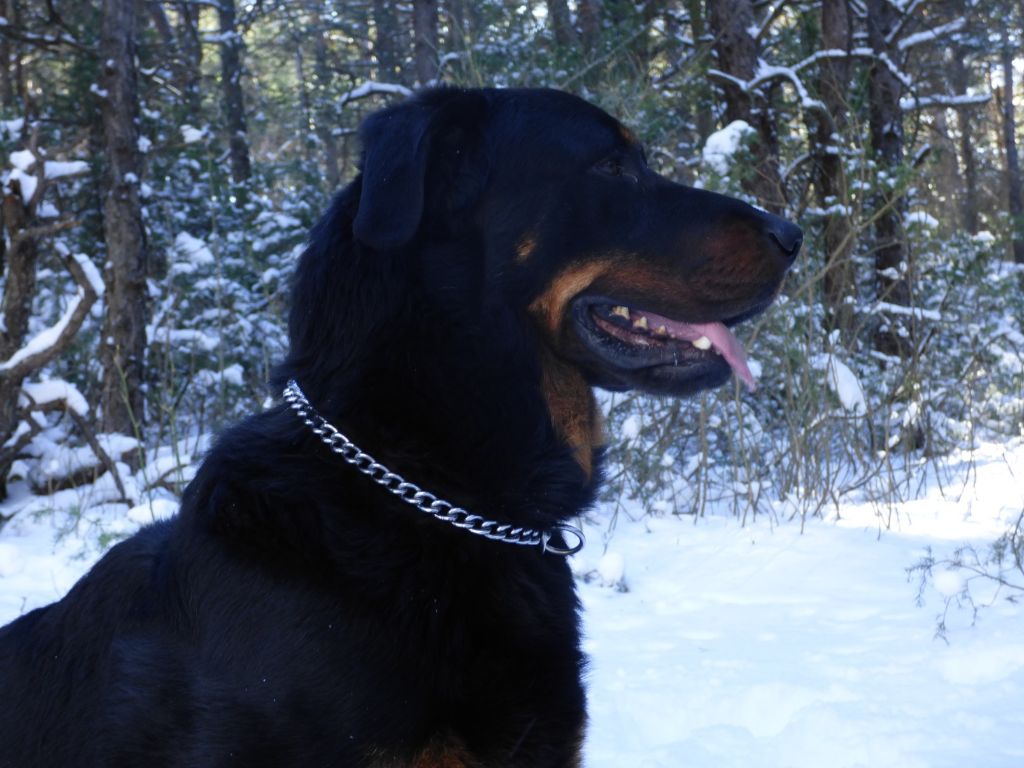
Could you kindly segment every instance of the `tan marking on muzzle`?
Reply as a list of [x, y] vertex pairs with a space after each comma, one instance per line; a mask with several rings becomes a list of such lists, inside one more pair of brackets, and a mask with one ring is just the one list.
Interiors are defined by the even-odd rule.
[[547, 290], [535, 299], [529, 306], [530, 312], [540, 318], [546, 330], [554, 336], [559, 330], [568, 303], [588, 287], [601, 275], [609, 270], [612, 264], [612, 259], [599, 259], [572, 266], [558, 274], [551, 283]]
[[595, 449], [603, 443], [603, 425], [591, 388], [577, 368], [559, 357], [555, 351], [558, 346], [561, 328], [570, 302], [599, 278], [612, 269], [615, 257], [607, 256], [571, 266], [557, 275], [545, 292], [532, 302], [529, 308], [549, 337], [550, 350], [545, 350], [542, 360], [542, 378], [541, 385], [553, 426], [573, 452], [574, 457], [589, 479], [593, 473], [593, 456]]

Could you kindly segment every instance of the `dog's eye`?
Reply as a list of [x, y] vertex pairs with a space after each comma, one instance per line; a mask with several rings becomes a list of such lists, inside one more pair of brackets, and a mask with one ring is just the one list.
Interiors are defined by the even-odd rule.
[[626, 167], [621, 159], [617, 157], [611, 157], [598, 162], [594, 167], [595, 171], [604, 175], [620, 178], [625, 178], [635, 183], [639, 181], [638, 173], [626, 171]]
[[624, 175], [624, 167], [620, 159], [616, 158], [607, 158], [594, 165], [595, 170], [606, 175], [618, 177]]

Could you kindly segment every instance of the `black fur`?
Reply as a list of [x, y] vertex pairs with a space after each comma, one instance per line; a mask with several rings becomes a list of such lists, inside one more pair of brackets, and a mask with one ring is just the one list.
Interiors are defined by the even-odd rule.
[[[405, 506], [334, 457], [286, 407], [279, 405], [225, 431], [188, 488], [179, 515], [114, 547], [59, 603], [31, 612], [0, 631], [0, 766], [367, 766], [567, 768], [576, 764], [585, 716], [577, 600], [566, 560], [540, 551], [482, 540]], [[448, 90], [433, 90], [369, 118], [361, 131], [365, 152], [362, 174], [339, 194], [313, 233], [297, 270], [290, 320], [291, 352], [276, 374], [275, 387], [294, 377], [321, 413], [387, 466], [441, 497], [488, 517], [538, 528], [569, 520], [591, 505], [600, 479], [600, 447], [584, 456], [560, 425], [544, 383], [556, 369], [598, 385], [684, 392], [721, 382], [720, 368], [672, 386], [613, 370], [581, 346], [571, 325], [546, 330], [535, 307], [559, 276], [596, 258], [626, 259], [623, 275], [639, 274], [646, 263], [679, 271], [680, 284], [715, 267], [716, 286], [674, 308], [658, 297], [654, 307], [688, 312], [694, 321], [749, 315], [768, 305], [791, 258], [772, 253], [770, 231], [780, 223], [734, 200], [670, 184], [645, 168], [638, 147], [611, 117], [574, 97], [551, 91]], [[757, 245], [733, 266], [701, 245], [729, 227]], [[611, 153], [621, 166], [599, 165]]]

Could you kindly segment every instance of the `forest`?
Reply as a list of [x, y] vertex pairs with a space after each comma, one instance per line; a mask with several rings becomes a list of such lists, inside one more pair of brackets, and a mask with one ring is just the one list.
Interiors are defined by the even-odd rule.
[[801, 223], [808, 240], [778, 308], [749, 332], [764, 394], [754, 399], [732, 390], [682, 403], [619, 395], [605, 399], [609, 419], [631, 437], [611, 446], [614, 469], [606, 497], [639, 499], [648, 513], [702, 514], [709, 503], [727, 501], [742, 520], [786, 506], [785, 518], [821, 516], [851, 494], [868, 495], [887, 524], [895, 504], [916, 494], [914, 467], [973, 444], [980, 434], [1010, 441], [1024, 432], [1024, 337], [1021, 332], [1024, 220], [1015, 100], [1020, 101], [1022, 11], [1019, 3], [843, 0], [797, 3], [627, 1], [442, 3], [105, 0], [101, 3], [6, 0], [0, 36], [0, 139], [7, 157], [2, 211], [3, 321], [0, 343], [0, 489], [42, 494], [104, 480], [92, 503], [137, 505], [155, 494], [175, 497], [211, 432], [264, 404], [269, 370], [282, 354], [289, 275], [307, 231], [334, 192], [357, 172], [356, 129], [364, 115], [428, 85], [555, 87], [584, 95], [635, 128], [655, 169], [678, 181], [734, 194]]
[[[740, 538], [778, 530], [776, 542], [825, 541], [816, 569], [835, 570], [835, 591], [861, 577], [838, 562], [865, 557], [870, 544], [942, 515], [975, 524], [966, 493], [999, 492], [991, 519], [962, 535], [937, 533], [884, 561], [917, 586], [928, 635], [947, 639], [959, 608], [970, 625], [988, 612], [1018, 627], [1024, 588], [1024, 184], [1020, 156], [1024, 67], [1024, 6], [1017, 0], [407, 0], [0, 0], [0, 229], [0, 623], [58, 595], [93, 558], [143, 524], [172, 513], [217, 430], [272, 403], [267, 381], [286, 350], [290, 278], [309, 231], [336, 192], [359, 173], [358, 126], [367, 115], [429, 86], [557, 88], [583, 96], [621, 119], [642, 140], [650, 166], [675, 181], [732, 195], [800, 223], [806, 242], [774, 308], [740, 329], [759, 388], [753, 395], [735, 383], [681, 402], [634, 394], [599, 394], [609, 434], [607, 485], [586, 524], [595, 551], [572, 567], [586, 586], [657, 595], [660, 582], [629, 574], [648, 546], [640, 534], [685, 519], [694, 563], [743, 562]], [[998, 739], [1019, 726], [1000, 719], [1024, 693], [1024, 652], [998, 633], [969, 647], [994, 659], [995, 674], [946, 659], [934, 679], [987, 683], [996, 738], [947, 753], [990, 766], [1018, 764]], [[658, 757], [633, 743], [623, 705], [595, 712], [596, 731], [588, 765], [679, 765], [670, 745]], [[744, 726], [783, 765], [966, 765], [960, 760], [913, 762], [917, 746], [795, 761], [735, 705], [723, 721]], [[928, 700], [863, 721], [864, 734], [926, 709], [948, 692], [896, 677]], [[854, 548], [824, 525], [851, 521], [871, 533]], [[601, 647], [620, 647], [611, 635], [596, 634], [596, 680], [619, 685], [602, 667]], [[29, 557], [28, 531], [43, 531], [46, 554]], [[938, 745], [950, 712], [927, 715]], [[809, 734], [820, 728], [795, 711], [787, 724]], [[592, 600], [600, 617], [615, 617], [602, 594]], [[782, 667], [799, 678], [803, 660]], [[48, 571], [55, 546], [63, 563]]]
[[582, 94], [635, 128], [655, 169], [676, 180], [734, 194], [800, 222], [808, 239], [778, 309], [749, 332], [765, 394], [753, 400], [731, 390], [684, 403], [632, 397], [606, 399], [609, 418], [635, 436], [611, 447], [615, 467], [607, 498], [639, 498], [648, 512], [702, 513], [709, 502], [731, 497], [734, 515], [755, 516], [785, 500], [791, 516], [821, 515], [850, 494], [867, 494], [885, 515], [915, 492], [912, 465], [971, 445], [980, 432], [1011, 440], [1024, 431], [1021, 266], [1024, 261], [1024, 220], [1015, 100], [1020, 101], [1022, 10], [1019, 3], [846, 0], [788, 3], [595, 0], [535, 2], [330, 2], [105, 0], [101, 3], [5, 0], [0, 37], [0, 140], [7, 155], [2, 213], [3, 316], [0, 356], [0, 495], [14, 482], [40, 494], [109, 477], [106, 501], [136, 505], [155, 492], [177, 493], [208, 434], [265, 403], [268, 372], [283, 351], [289, 275], [307, 231], [336, 189], [357, 173], [356, 129], [364, 115], [427, 85], [554, 87]]

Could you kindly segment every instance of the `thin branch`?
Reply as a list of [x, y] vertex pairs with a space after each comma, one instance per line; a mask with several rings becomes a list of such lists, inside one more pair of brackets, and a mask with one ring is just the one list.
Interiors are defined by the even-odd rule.
[[110, 472], [119, 493], [122, 501], [127, 501], [127, 496], [123, 482], [117, 469], [116, 464], [100, 443], [97, 436], [84, 417], [68, 405], [66, 398], [61, 398], [50, 400], [40, 404], [35, 403], [29, 394], [23, 392], [26, 398], [30, 400], [29, 412], [58, 412], [66, 414], [74, 423], [97, 458], [106, 470]]
[[79, 257], [73, 255], [64, 258], [65, 265], [80, 288], [71, 307], [58, 322], [60, 329], [55, 340], [38, 351], [24, 353], [30, 347], [25, 347], [15, 353], [6, 361], [0, 363], [0, 376], [19, 381], [47, 364], [61, 354], [71, 343], [81, 328], [92, 306], [102, 292], [101, 286], [95, 286], [95, 268], [91, 263], [86, 266], [79, 262]]

